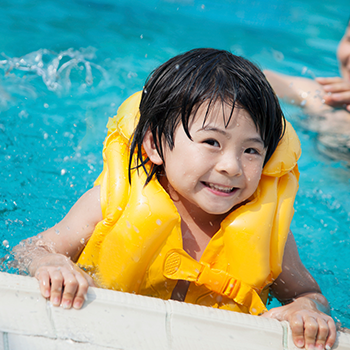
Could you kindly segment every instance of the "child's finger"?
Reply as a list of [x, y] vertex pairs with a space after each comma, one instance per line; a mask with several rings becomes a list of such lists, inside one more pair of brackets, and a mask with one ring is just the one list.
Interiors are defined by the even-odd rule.
[[78, 289], [78, 282], [76, 276], [75, 271], [67, 270], [63, 270], [62, 273], [64, 284], [64, 289], [62, 295], [61, 307], [69, 309], [72, 306], [74, 298]]
[[327, 324], [328, 324], [329, 330], [328, 337], [326, 342], [326, 346], [329, 348], [332, 348], [336, 340], [337, 334], [336, 328], [334, 320], [330, 317], [329, 318]]
[[63, 277], [60, 268], [55, 268], [54, 270], [50, 271], [51, 287], [51, 295], [50, 299], [51, 303], [55, 306], [60, 306], [61, 302], [62, 291], [63, 283]]
[[304, 333], [304, 324], [303, 320], [301, 316], [297, 314], [293, 316], [291, 320], [289, 321], [292, 334], [293, 341], [296, 346], [300, 348], [303, 348], [305, 344]]
[[43, 297], [48, 298], [50, 297], [50, 278], [49, 274], [46, 270], [42, 270], [38, 269], [35, 275], [35, 276], [39, 282], [39, 285], [40, 291]]
[[313, 317], [309, 317], [304, 321], [304, 325], [305, 329], [304, 332], [305, 344], [305, 348], [308, 349], [313, 349], [315, 345], [318, 331], [318, 324], [317, 320]]
[[329, 327], [327, 321], [322, 318], [318, 318], [318, 329], [316, 341], [316, 346], [321, 348], [324, 349], [325, 347], [326, 341], [328, 337], [329, 331]]
[[88, 278], [92, 280], [90, 276], [86, 275], [82, 275], [81, 273], [77, 271], [76, 273], [76, 277], [78, 282], [78, 286], [75, 297], [73, 303], [73, 307], [76, 309], [80, 309], [85, 301], [85, 297], [87, 293], [89, 285], [91, 285], [87, 279]]

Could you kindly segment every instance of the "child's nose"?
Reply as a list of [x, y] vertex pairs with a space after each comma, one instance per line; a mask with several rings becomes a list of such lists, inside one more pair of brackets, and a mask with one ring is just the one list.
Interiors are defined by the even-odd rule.
[[230, 155], [224, 156], [225, 155], [222, 156], [217, 164], [217, 167], [216, 167], [219, 172], [227, 174], [229, 176], [238, 176], [242, 175], [242, 165], [240, 160], [239, 157], [236, 157], [231, 154]]

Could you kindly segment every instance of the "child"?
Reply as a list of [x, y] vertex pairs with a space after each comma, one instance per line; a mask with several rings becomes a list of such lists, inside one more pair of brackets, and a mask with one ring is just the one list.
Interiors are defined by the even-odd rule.
[[[293, 235], [289, 230], [298, 183], [297, 160], [300, 154], [299, 141], [291, 126], [285, 121], [277, 99], [261, 71], [248, 61], [229, 52], [212, 49], [196, 49], [170, 59], [153, 72], [141, 93], [132, 96], [119, 108], [117, 116], [108, 123], [109, 131], [103, 149], [104, 168], [94, 187], [81, 197], [61, 222], [17, 248], [18, 258], [24, 260], [31, 275], [39, 280], [41, 293], [56, 306], [81, 308], [88, 286], [96, 286], [168, 299], [172, 299], [290, 321], [295, 344], [300, 347], [330, 348], [334, 343], [336, 335], [334, 321], [320, 310], [329, 311], [329, 307], [317, 284], [300, 261]], [[285, 306], [267, 311], [265, 305], [269, 289]]]

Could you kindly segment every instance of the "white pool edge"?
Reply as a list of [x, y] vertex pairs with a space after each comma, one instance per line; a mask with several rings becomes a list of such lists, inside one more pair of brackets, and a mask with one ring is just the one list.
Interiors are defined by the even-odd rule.
[[[172, 301], [165, 301], [158, 299], [90, 287], [85, 305], [81, 310], [70, 310], [54, 307], [40, 295], [37, 281], [30, 277], [0, 273], [0, 350], [82, 349], [87, 350], [94, 349], [145, 350], [149, 349], [190, 350], [222, 349], [297, 350], [291, 339], [288, 323], [260, 317]], [[338, 333], [338, 339], [334, 349], [350, 350], [350, 334]]]

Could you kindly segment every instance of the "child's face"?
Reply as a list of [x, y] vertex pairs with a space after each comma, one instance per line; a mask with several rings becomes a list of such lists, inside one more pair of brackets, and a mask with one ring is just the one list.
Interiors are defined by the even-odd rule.
[[[225, 128], [221, 103], [217, 103], [212, 110], [203, 128], [203, 122], [207, 108], [206, 104], [200, 107], [195, 118], [189, 126], [189, 130], [193, 141], [188, 138], [181, 124], [177, 129], [174, 135], [174, 147], [171, 151], [168, 146], [165, 146], [164, 154], [165, 186], [178, 208], [179, 204], [188, 206], [193, 215], [198, 217], [203, 214], [221, 215], [227, 213], [234, 207], [248, 199], [255, 192], [260, 179], [266, 152], [261, 137], [248, 113], [240, 108], [235, 108], [230, 124]], [[232, 107], [225, 106], [225, 116], [229, 116]]]
[[340, 70], [342, 77], [348, 81], [350, 81], [350, 26], [348, 26], [344, 35], [339, 44], [337, 52], [337, 56], [339, 61], [340, 66]]

